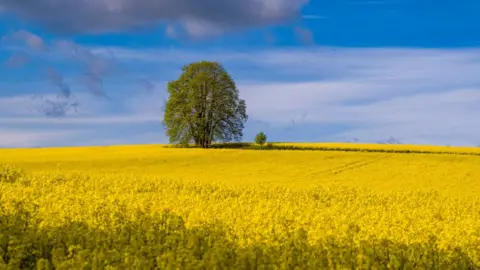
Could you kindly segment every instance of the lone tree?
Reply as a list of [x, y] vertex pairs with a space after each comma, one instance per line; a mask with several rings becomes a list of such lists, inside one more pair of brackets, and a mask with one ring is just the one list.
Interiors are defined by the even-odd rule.
[[181, 76], [176, 80], [168, 83], [169, 97], [165, 106], [163, 123], [170, 142], [185, 145], [193, 142], [198, 147], [208, 148], [213, 141], [229, 142], [233, 140], [242, 141], [244, 124], [248, 118], [245, 101], [239, 98], [239, 92], [233, 80], [223, 67], [217, 62], [202, 61], [183, 66]]
[[257, 134], [255, 138], [255, 142], [260, 145], [261, 148], [263, 148], [263, 146], [266, 142], [267, 140], [267, 136], [262, 132], [261, 132]]

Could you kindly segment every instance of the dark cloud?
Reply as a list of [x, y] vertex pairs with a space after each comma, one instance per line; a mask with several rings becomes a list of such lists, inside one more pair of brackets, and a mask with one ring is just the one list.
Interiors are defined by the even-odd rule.
[[48, 117], [62, 117], [72, 110], [77, 110], [78, 103], [74, 102], [70, 102], [66, 100], [53, 100], [46, 98], [45, 97], [44, 101], [38, 111]]
[[61, 117], [65, 116], [69, 112], [73, 111], [77, 112], [79, 104], [76, 99], [71, 90], [69, 85], [65, 81], [63, 75], [57, 70], [51, 67], [47, 67], [45, 74], [47, 80], [53, 85], [59, 88], [59, 91], [55, 98], [50, 98], [42, 96], [38, 96], [35, 98], [40, 98], [42, 102], [37, 110], [39, 112], [48, 117]]
[[307, 0], [204, 0], [200, 1], [196, 0], [98, 0], [94, 1], [62, 0], [0, 0], [0, 9], [17, 15], [22, 18], [39, 23], [50, 29], [62, 33], [96, 33], [120, 31], [137, 27], [152, 26], [162, 22], [180, 23], [191, 36], [207, 34], [207, 30], [215, 32], [239, 28], [268, 25], [286, 22], [296, 18], [300, 18], [300, 8], [309, 1]]
[[82, 72], [80, 81], [93, 95], [101, 97], [107, 97], [103, 87], [105, 78], [119, 71], [119, 65], [116, 60], [114, 55], [111, 51], [107, 51], [108, 57], [94, 53], [88, 49], [69, 41], [59, 41], [55, 43], [55, 48], [61, 53], [69, 57], [81, 66]]
[[38, 105], [32, 110], [43, 115], [47, 117], [56, 118], [62, 117], [66, 116], [69, 112], [78, 112], [79, 103], [78, 103], [72, 94], [69, 98], [63, 97], [65, 96], [58, 95], [54, 98], [50, 97], [46, 97], [42, 95], [35, 95], [31, 98], [35, 100], [40, 100]]
[[[48, 83], [58, 88], [57, 96], [53, 97], [47, 97], [40, 95], [35, 95], [32, 99], [39, 100], [38, 106], [31, 109], [48, 117], [60, 117], [64, 116], [71, 111], [76, 111], [79, 105], [71, 90], [69, 85], [65, 81], [63, 75], [57, 70], [47, 65], [45, 68], [44, 76]], [[48, 54], [52, 52], [42, 37], [25, 30], [20, 30], [2, 37], [2, 43], [12, 43], [21, 45], [21, 48], [25, 46], [38, 53], [42, 53], [48, 57], [52, 56]], [[23, 51], [19, 51], [11, 55], [9, 59], [5, 62], [5, 66], [12, 68], [13, 67], [21, 67], [27, 64], [32, 60], [30, 55]]]
[[[128, 70], [122, 67], [111, 50], [93, 50], [79, 45], [70, 41], [55, 41], [47, 44], [41, 37], [25, 30], [20, 30], [2, 37], [2, 42], [11, 43], [13, 42], [20, 46], [21, 50], [12, 54], [3, 64], [7, 67], [11, 68], [24, 66], [31, 62], [33, 56], [38, 56], [43, 58], [41, 62], [44, 69], [44, 77], [48, 83], [54, 86], [57, 94], [48, 96], [36, 95], [33, 97], [38, 102], [38, 106], [34, 106], [31, 110], [49, 117], [60, 117], [65, 116], [74, 110], [76, 113], [79, 103], [76, 99], [70, 86], [65, 80], [63, 75], [59, 70], [52, 67], [53, 57], [58, 58], [60, 55], [70, 62], [78, 66], [80, 70], [79, 74], [72, 74], [89, 92], [95, 96], [110, 99], [107, 95], [104, 89], [104, 82], [107, 77], [114, 75], [121, 75], [123, 80], [132, 80], [146, 91], [145, 92], [151, 94], [155, 88], [154, 84], [148, 80], [136, 78], [130, 74]], [[29, 54], [24, 51], [27, 48], [36, 52]]]
[[[129, 77], [128, 71], [123, 67], [120, 64], [111, 50], [107, 50], [103, 51], [103, 54], [99, 52], [95, 52], [70, 41], [57, 41], [54, 46], [58, 51], [66, 56], [70, 57], [81, 67], [82, 71], [80, 78], [80, 82], [95, 96], [100, 97], [109, 98], [104, 90], [104, 82], [107, 77], [115, 75], [122, 75], [124, 78]], [[136, 82], [150, 93], [154, 90], [154, 85], [146, 79], [136, 79]]]
[[80, 79], [80, 81], [94, 96], [99, 97], [107, 97], [106, 93], [103, 90], [103, 79], [99, 76], [95, 74], [89, 73], [85, 73]]
[[71, 97], [72, 94], [69, 86], [64, 80], [62, 75], [56, 70], [50, 67], [47, 67], [46, 73], [46, 77], [49, 82], [56, 86], [60, 89], [59, 97], [62, 97], [67, 99]]

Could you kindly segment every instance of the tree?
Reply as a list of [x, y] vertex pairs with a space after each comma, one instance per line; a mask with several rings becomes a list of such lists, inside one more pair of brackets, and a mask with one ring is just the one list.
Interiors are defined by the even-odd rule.
[[163, 124], [170, 142], [185, 145], [193, 142], [197, 146], [208, 148], [213, 141], [219, 141], [228, 142], [233, 140], [242, 141], [244, 124], [248, 118], [245, 101], [239, 98], [239, 92], [233, 80], [223, 67], [217, 62], [202, 61], [183, 66], [181, 74], [177, 80], [168, 83], [169, 97], [165, 105], [164, 118]]
[[266, 142], [267, 140], [267, 136], [262, 132], [261, 132], [257, 134], [255, 138], [255, 142], [260, 145], [261, 148], [263, 148], [263, 146]]

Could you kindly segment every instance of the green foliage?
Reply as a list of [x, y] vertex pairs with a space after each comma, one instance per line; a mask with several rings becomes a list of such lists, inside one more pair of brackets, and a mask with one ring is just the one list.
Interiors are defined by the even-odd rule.
[[239, 92], [233, 80], [221, 65], [215, 62], [202, 61], [189, 64], [182, 68], [182, 73], [178, 79], [168, 83], [169, 98], [165, 106], [164, 119], [163, 123], [171, 143], [186, 145], [193, 142], [198, 147], [208, 148], [215, 141], [229, 142], [233, 140], [238, 141], [242, 140], [244, 124], [247, 119], [245, 101], [239, 98]]
[[262, 148], [264, 144], [265, 144], [267, 140], [267, 136], [262, 132], [261, 132], [257, 134], [255, 138], [255, 142], [260, 145], [261, 149]]

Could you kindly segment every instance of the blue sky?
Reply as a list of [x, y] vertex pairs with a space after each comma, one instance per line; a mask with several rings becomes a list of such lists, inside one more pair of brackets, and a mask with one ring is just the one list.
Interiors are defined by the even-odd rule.
[[297, 0], [106, 0], [86, 1], [64, 0], [0, 0], [0, 147], [20, 147], [154, 143], [166, 143], [168, 139], [161, 125], [167, 82], [177, 78], [183, 65], [200, 60], [218, 60], [235, 79], [242, 98], [246, 99], [249, 118], [243, 139], [250, 142], [258, 131], [264, 131], [271, 141], [349, 141], [370, 142], [385, 141], [393, 137], [403, 143], [449, 145], [480, 145], [480, 139], [480, 51], [480, 1], [376, 0], [337, 0], [333, 1]]

